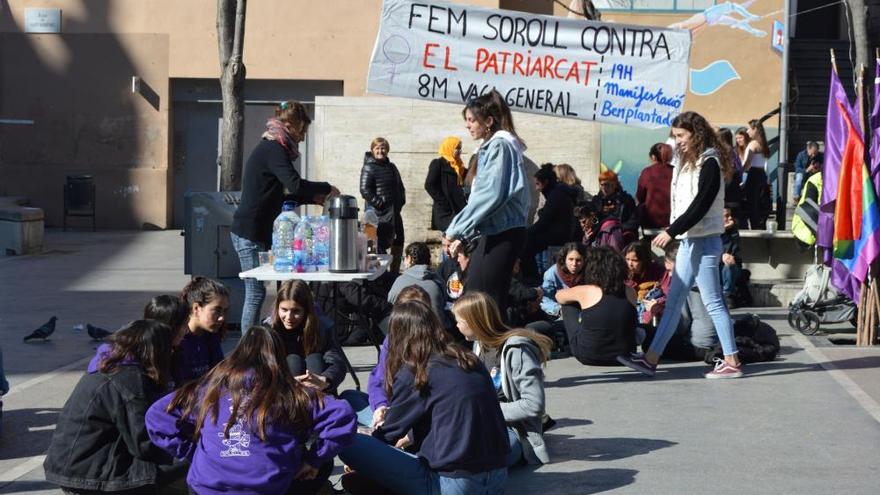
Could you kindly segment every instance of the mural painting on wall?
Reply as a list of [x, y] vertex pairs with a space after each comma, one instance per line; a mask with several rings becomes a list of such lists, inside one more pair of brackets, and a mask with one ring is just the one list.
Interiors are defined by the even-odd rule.
[[[781, 80], [780, 53], [774, 47], [772, 36], [781, 24], [783, 16], [783, 0], [754, 0], [736, 1], [704, 0], [601, 0], [593, 3], [603, 12], [603, 19], [632, 23], [645, 23], [689, 30], [693, 38], [689, 74], [689, 85], [684, 109], [699, 111], [715, 124], [735, 128], [746, 123], [748, 119], [761, 117], [778, 104]], [[616, 171], [624, 187], [634, 193], [641, 169], [649, 164], [648, 151], [654, 143], [666, 141], [667, 133], [660, 130], [651, 131], [603, 126], [602, 133], [600, 169]], [[776, 129], [768, 128], [768, 134], [775, 134]]]

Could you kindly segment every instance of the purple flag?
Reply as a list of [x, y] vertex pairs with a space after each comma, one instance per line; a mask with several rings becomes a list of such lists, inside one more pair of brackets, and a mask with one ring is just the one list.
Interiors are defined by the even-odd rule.
[[838, 259], [833, 259], [831, 266], [831, 270], [830, 281], [833, 286], [842, 292], [858, 305], [859, 303], [862, 282], [856, 278], [850, 270], [842, 263]]
[[848, 133], [847, 125], [836, 102], [840, 101], [846, 110], [853, 116], [853, 108], [849, 100], [837, 74], [832, 67], [831, 73], [827, 111], [824, 161], [822, 170], [823, 182], [817, 236], [817, 245], [825, 248], [824, 259], [825, 264], [831, 266], [832, 257], [831, 250], [833, 246], [834, 216], [840, 171], [840, 164]]
[[870, 116], [870, 126], [871, 132], [868, 167], [875, 187], [875, 191], [880, 191], [880, 57], [875, 62], [874, 97], [874, 104], [872, 112]]

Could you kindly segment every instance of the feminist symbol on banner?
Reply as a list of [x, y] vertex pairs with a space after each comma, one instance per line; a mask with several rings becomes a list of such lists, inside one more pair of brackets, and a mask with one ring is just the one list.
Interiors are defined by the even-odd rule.
[[390, 84], [393, 85], [397, 67], [407, 61], [411, 53], [411, 49], [408, 41], [403, 37], [399, 35], [390, 35], [385, 41], [382, 46], [382, 51], [384, 56], [391, 64], [390, 74], [391, 74]]

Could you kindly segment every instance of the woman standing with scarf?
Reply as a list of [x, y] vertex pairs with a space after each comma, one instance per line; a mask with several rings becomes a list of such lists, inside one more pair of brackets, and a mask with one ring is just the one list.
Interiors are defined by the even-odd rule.
[[[259, 266], [258, 252], [268, 250], [271, 245], [273, 222], [280, 212], [283, 200], [290, 199], [302, 204], [323, 204], [328, 195], [336, 195], [340, 192], [327, 182], [313, 182], [302, 179], [293, 163], [300, 157], [298, 146], [304, 139], [311, 120], [302, 104], [294, 101], [285, 101], [276, 108], [274, 118], [269, 119], [260, 142], [253, 150], [244, 167], [240, 203], [234, 214], [230, 237], [239, 256], [242, 272]], [[242, 313], [241, 328], [246, 329], [257, 324], [260, 311], [266, 292], [263, 282], [253, 279], [245, 279], [245, 300]], [[284, 198], [285, 188], [291, 197]]]
[[447, 137], [441, 144], [439, 150], [440, 157], [431, 161], [424, 187], [433, 200], [431, 228], [435, 230], [445, 231], [451, 222], [453, 217], [465, 207], [467, 201], [464, 192], [463, 186], [467, 171], [461, 159], [461, 153], [462, 141], [456, 137]]

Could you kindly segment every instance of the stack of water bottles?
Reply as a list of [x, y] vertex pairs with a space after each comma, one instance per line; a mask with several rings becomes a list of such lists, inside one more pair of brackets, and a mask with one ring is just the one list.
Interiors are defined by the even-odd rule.
[[305, 216], [296, 228], [293, 244], [293, 272], [312, 272], [327, 271], [329, 267], [329, 243], [330, 239], [329, 220], [327, 216]]
[[291, 201], [287, 201], [283, 204], [281, 213], [276, 219], [273, 226], [273, 236], [272, 249], [275, 260], [273, 267], [276, 272], [314, 272], [327, 271], [329, 267], [330, 224], [327, 216], [306, 216], [301, 218], [295, 213], [296, 203]]

